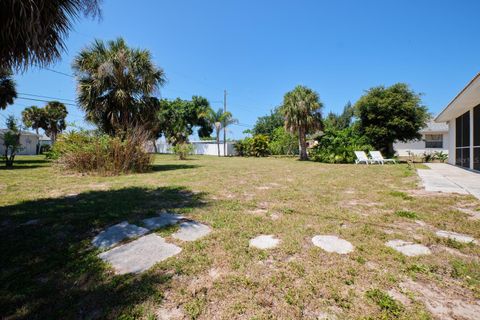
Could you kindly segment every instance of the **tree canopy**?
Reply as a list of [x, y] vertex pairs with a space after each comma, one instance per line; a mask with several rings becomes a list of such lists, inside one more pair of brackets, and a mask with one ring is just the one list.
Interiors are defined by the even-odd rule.
[[349, 101], [344, 107], [343, 112], [338, 115], [332, 112], [329, 113], [323, 122], [326, 129], [342, 130], [347, 128], [351, 126], [355, 111], [355, 109]]
[[66, 129], [66, 117], [68, 114], [66, 107], [63, 103], [56, 101], [50, 101], [43, 109], [36, 106], [32, 106], [27, 108], [22, 111], [22, 120], [25, 126], [35, 129], [38, 134], [38, 129], [43, 129], [46, 135], [48, 136], [55, 142], [59, 133]]
[[37, 65], [44, 66], [58, 59], [65, 47], [64, 40], [72, 27], [73, 22], [81, 15], [94, 17], [100, 15], [99, 4], [102, 0], [30, 0], [26, 1], [2, 0], [0, 4], [0, 69], [25, 69], [31, 65]]
[[154, 121], [154, 117], [145, 117], [145, 115], [154, 115], [157, 111], [158, 104], [150, 98], [166, 81], [163, 69], [156, 67], [148, 50], [129, 48], [123, 38], [105, 42], [97, 40], [89, 47], [81, 51], [74, 60], [73, 66], [78, 82], [78, 95], [77, 99], [81, 108], [86, 112], [86, 120], [97, 125], [104, 132], [111, 135], [124, 134], [131, 128], [146, 125], [145, 120]]
[[285, 127], [293, 133], [296, 132], [298, 133], [300, 149], [300, 160], [308, 160], [307, 150], [306, 135], [320, 129], [321, 123], [321, 109], [323, 105], [319, 97], [318, 93], [304, 86], [297, 86], [292, 91], [285, 93], [283, 104], [280, 110], [285, 119]]
[[15, 81], [10, 77], [12, 76], [11, 72], [7, 71], [7, 69], [2, 69], [0, 66], [0, 110], [5, 109], [8, 105], [13, 104], [14, 100], [17, 96], [16, 85]]
[[179, 98], [172, 100], [163, 99], [159, 101], [159, 108], [157, 115], [158, 127], [161, 128], [161, 131], [165, 136], [169, 143], [175, 145], [187, 142], [189, 137], [193, 132], [194, 127], [200, 127], [199, 132], [211, 132], [210, 125], [208, 118], [211, 112], [210, 104], [206, 98], [195, 96], [190, 100], [184, 100]]
[[406, 141], [421, 138], [419, 131], [425, 126], [429, 116], [427, 109], [422, 103], [420, 95], [411, 90], [407, 84], [402, 83], [398, 83], [388, 87], [380, 86], [369, 89], [355, 104], [356, 112], [359, 122], [359, 127], [360, 133], [368, 137], [374, 147], [381, 150], [390, 156], [394, 154], [393, 145], [394, 141]]
[[284, 127], [285, 121], [283, 114], [281, 112], [279, 107], [271, 110], [269, 115], [263, 116], [258, 118], [251, 132], [253, 136], [261, 134], [266, 135], [272, 138], [276, 129], [279, 127]]

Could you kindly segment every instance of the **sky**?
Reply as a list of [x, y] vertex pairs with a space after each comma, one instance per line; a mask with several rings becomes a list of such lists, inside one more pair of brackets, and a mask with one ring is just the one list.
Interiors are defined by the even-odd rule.
[[83, 119], [84, 114], [76, 105], [76, 84], [72, 74], [71, 63], [75, 56], [95, 39], [110, 40], [122, 36], [130, 46], [151, 50], [156, 65], [164, 69], [169, 82], [157, 93], [160, 97], [189, 99], [193, 95], [206, 96], [215, 110], [223, 105], [223, 92], [227, 89], [227, 108], [240, 123], [229, 128], [229, 138], [242, 138], [244, 130], [252, 127], [258, 117], [268, 114], [271, 109], [281, 104], [284, 94], [298, 85], [305, 85], [317, 91], [324, 106], [323, 113], [340, 112], [348, 101], [354, 103], [368, 89], [374, 86], [406, 82], [415, 91], [423, 94], [423, 102], [433, 114], [438, 114], [448, 103], [480, 70], [480, 42], [478, 38], [478, 16], [480, 1], [424, 0], [387, 1], [383, 0], [290, 0], [239, 0], [102, 0], [102, 19], [81, 18], [74, 23], [74, 28], [65, 41], [67, 49], [60, 60], [45, 69], [31, 68], [26, 72], [14, 75], [21, 98], [0, 113], [0, 128], [6, 116], [12, 114], [18, 117], [24, 108], [31, 105], [43, 106], [45, 102], [30, 100], [24, 98], [48, 100], [52, 97], [68, 103], [68, 122], [78, 127], [90, 127]]

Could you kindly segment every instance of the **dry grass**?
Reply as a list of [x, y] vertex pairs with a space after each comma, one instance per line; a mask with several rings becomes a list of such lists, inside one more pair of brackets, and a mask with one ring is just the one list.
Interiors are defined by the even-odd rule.
[[[69, 176], [55, 170], [47, 163], [28, 169], [0, 170], [0, 216], [2, 224], [1, 248], [6, 250], [9, 259], [2, 261], [1, 294], [2, 305], [11, 318], [28, 318], [35, 314], [48, 317], [150, 319], [169, 313], [172, 318], [213, 319], [311, 319], [327, 315], [341, 319], [371, 318], [428, 319], [429, 313], [418, 294], [406, 292], [402, 284], [412, 281], [439, 288], [468, 303], [480, 298], [478, 263], [479, 247], [441, 240], [435, 236], [434, 229], [442, 229], [465, 233], [480, 239], [480, 222], [453, 208], [461, 202], [463, 206], [480, 207], [479, 201], [469, 196], [415, 193], [417, 177], [407, 165], [380, 166], [329, 165], [284, 158], [234, 158], [194, 157], [187, 161], [178, 161], [172, 156], [156, 156], [153, 172], [115, 177]], [[215, 232], [200, 241], [183, 244], [181, 254], [157, 265], [142, 276], [113, 276], [96, 257], [89, 244], [91, 237], [103, 227], [120, 221], [153, 215], [161, 209], [177, 212], [210, 225]], [[338, 235], [354, 244], [355, 252], [345, 256], [327, 253], [313, 246], [310, 240], [316, 234]], [[423, 243], [435, 252], [429, 256], [407, 258], [386, 247], [384, 243], [393, 238]], [[269, 252], [248, 248], [249, 239], [260, 234], [273, 234], [282, 240], [280, 247]], [[56, 260], [49, 268], [39, 269], [21, 258], [22, 250], [42, 261]], [[65, 261], [47, 250], [34, 254], [30, 251], [38, 248], [36, 244], [69, 252]], [[52, 302], [56, 295], [44, 295], [59, 288], [70, 298], [66, 304]], [[425, 227], [395, 212], [415, 212], [415, 218], [426, 223]], [[385, 298], [384, 292], [401, 292], [404, 302]], [[51, 242], [62, 234], [71, 238], [62, 246]], [[38, 290], [38, 278], [44, 279], [53, 288]], [[30, 219], [39, 219], [39, 225], [26, 227], [20, 225]], [[54, 278], [58, 272], [67, 273], [67, 279]], [[47, 228], [49, 234], [38, 234], [40, 226]], [[161, 234], [173, 242], [167, 229]], [[26, 274], [22, 280], [13, 275], [19, 272]], [[23, 286], [34, 289], [24, 292], [16, 288]], [[73, 201], [67, 194], [78, 194]], [[31, 243], [30, 236], [36, 236], [36, 243]], [[5, 249], [20, 244], [17, 250]]]

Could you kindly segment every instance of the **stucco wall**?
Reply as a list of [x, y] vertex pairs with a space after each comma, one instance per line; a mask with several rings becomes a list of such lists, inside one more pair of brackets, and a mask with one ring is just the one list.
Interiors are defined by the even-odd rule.
[[441, 151], [445, 153], [450, 153], [450, 142], [449, 133], [443, 133], [443, 148], [425, 148], [425, 140], [414, 140], [407, 142], [400, 142], [394, 143], [394, 149], [399, 156], [403, 157], [408, 156], [410, 152], [416, 155], [421, 155], [425, 153], [432, 153], [437, 151]]

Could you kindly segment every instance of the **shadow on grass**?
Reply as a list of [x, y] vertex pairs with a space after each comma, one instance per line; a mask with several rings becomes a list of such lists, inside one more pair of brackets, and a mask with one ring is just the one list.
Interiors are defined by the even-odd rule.
[[5, 165], [5, 159], [0, 157], [0, 170], [7, 170], [28, 169], [32, 169], [37, 168], [44, 167], [52, 163], [48, 160], [44, 159], [39, 159], [36, 155], [33, 159], [28, 159], [28, 157], [22, 156], [21, 159], [16, 159], [14, 162], [13, 167], [7, 168]]
[[134, 222], [146, 217], [155, 215], [160, 209], [173, 210], [180, 208], [187, 210], [204, 205], [204, 194], [195, 194], [184, 188], [160, 188], [156, 189], [136, 188], [119, 189], [121, 190], [87, 192], [71, 197], [30, 201], [0, 208], [0, 251], [2, 255], [0, 262], [0, 307], [2, 318], [29, 319], [88, 319], [107, 318], [116, 319], [122, 314], [131, 312], [135, 305], [147, 300], [162, 300], [162, 287], [169, 282], [171, 275], [161, 271], [153, 274], [113, 276], [108, 272], [108, 268], [97, 256], [98, 251], [91, 246], [91, 239], [107, 226], [126, 220]]
[[199, 165], [181, 164], [153, 164], [151, 167], [151, 171], [156, 172], [167, 171], [185, 169], [192, 169], [200, 167]]

